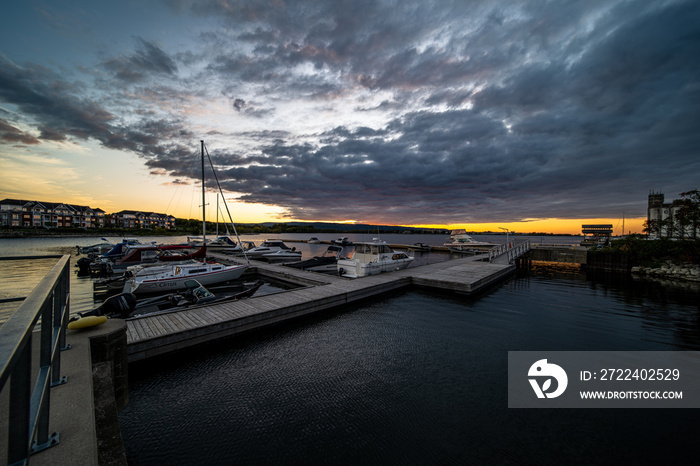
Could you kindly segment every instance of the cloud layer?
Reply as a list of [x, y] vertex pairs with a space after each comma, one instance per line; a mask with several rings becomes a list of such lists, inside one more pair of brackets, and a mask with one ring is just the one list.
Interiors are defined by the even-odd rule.
[[179, 181], [198, 178], [197, 141], [205, 138], [223, 187], [245, 201], [283, 206], [293, 218], [414, 224], [513, 221], [537, 218], [620, 217], [623, 211], [644, 217], [648, 190], [663, 189], [671, 196], [699, 186], [700, 112], [700, 3], [689, 1], [483, 2], [373, 1], [166, 1], [173, 15], [196, 15], [198, 28], [189, 32], [189, 40], [157, 39], [144, 30], [140, 36], [124, 37], [132, 50], [99, 57], [90, 71], [75, 68], [73, 75], [30, 60], [19, 64], [0, 54], [0, 142], [34, 146], [47, 141], [98, 141], [103, 147], [139, 154], [148, 168]]

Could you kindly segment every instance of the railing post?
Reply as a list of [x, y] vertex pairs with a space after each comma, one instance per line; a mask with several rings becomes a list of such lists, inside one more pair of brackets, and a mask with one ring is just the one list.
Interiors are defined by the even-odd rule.
[[[66, 345], [66, 334], [69, 312], [68, 286], [70, 275], [67, 267], [61, 275], [60, 281], [54, 290], [52, 335], [53, 333], [54, 338], [52, 342], [52, 353], [51, 385], [52, 387], [63, 384], [67, 382], [67, 377], [61, 377], [61, 356], [60, 352], [65, 350], [70, 349], [70, 345]], [[58, 351], [56, 351], [56, 345], [58, 345]]]
[[59, 325], [54, 325], [60, 328], [60, 347], [62, 351], [70, 349], [71, 345], [66, 343], [67, 326], [68, 324], [70, 313], [70, 274], [68, 266], [65, 270], [65, 275], [63, 279], [61, 300], [63, 313], [59, 321]]
[[[37, 389], [45, 392], [40, 399], [37, 419], [36, 444], [43, 445], [48, 442], [49, 418], [50, 396], [50, 390], [41, 387], [46, 385], [47, 381], [42, 380], [42, 368], [45, 375], [49, 376], [49, 370], [52, 364], [53, 332], [53, 303], [58, 300], [57, 291], [55, 287], [51, 293], [51, 300], [44, 305], [41, 311], [41, 330], [40, 345], [39, 349], [40, 353], [39, 376], [35, 385], [34, 396], [36, 397]], [[38, 408], [34, 407], [32, 411]]]
[[20, 354], [10, 380], [9, 417], [8, 448], [8, 465], [24, 464], [29, 456], [30, 432], [31, 379], [31, 363], [32, 343], [30, 338], [25, 345]]

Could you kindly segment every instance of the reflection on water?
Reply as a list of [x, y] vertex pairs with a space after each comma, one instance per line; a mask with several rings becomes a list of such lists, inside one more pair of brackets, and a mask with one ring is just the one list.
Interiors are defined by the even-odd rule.
[[[2, 273], [2, 277], [0, 289], [0, 300], [6, 300], [14, 298], [26, 298], [44, 277], [56, 264], [58, 259], [54, 258], [52, 259], [10, 260], [0, 261], [0, 265]], [[14, 301], [10, 302], [0, 303], [0, 324], [4, 322], [20, 305], [22, 301]]]
[[299, 321], [132, 366], [130, 402], [120, 417], [128, 458], [135, 465], [157, 462], [172, 464], [286, 463], [291, 464], [441, 464], [488, 463], [545, 464], [579, 463], [600, 464], [674, 462], [700, 453], [696, 435], [696, 413], [692, 410], [648, 410], [600, 409], [520, 410], [507, 408], [507, 351], [524, 350], [700, 350], [698, 293], [665, 292], [662, 288], [609, 275], [589, 276], [575, 271], [539, 269], [518, 276], [474, 298], [410, 292]]

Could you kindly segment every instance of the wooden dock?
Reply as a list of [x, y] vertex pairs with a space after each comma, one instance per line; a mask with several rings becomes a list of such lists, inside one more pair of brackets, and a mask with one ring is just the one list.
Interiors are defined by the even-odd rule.
[[[311, 272], [255, 261], [251, 261], [251, 272], [264, 277], [295, 283], [301, 287], [279, 293], [191, 309], [146, 316], [127, 320], [127, 341], [128, 361], [133, 362], [280, 322], [301, 316], [335, 308], [388, 292], [411, 286], [471, 294], [475, 293], [513, 273], [515, 265], [480, 262], [470, 257], [415, 267], [410, 267], [404, 270], [355, 279], [351, 279]], [[232, 261], [229, 256], [216, 256], [223, 261]]]

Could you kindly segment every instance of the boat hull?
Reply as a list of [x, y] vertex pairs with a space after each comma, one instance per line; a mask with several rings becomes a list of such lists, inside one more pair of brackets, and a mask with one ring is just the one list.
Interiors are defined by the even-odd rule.
[[384, 272], [388, 272], [395, 271], [407, 268], [415, 258], [402, 254], [398, 254], [405, 257], [400, 259], [379, 260], [375, 262], [361, 262], [351, 259], [341, 259], [337, 261], [337, 269], [339, 274], [345, 277], [352, 278], [359, 278], [371, 275], [375, 275]]
[[204, 286], [208, 286], [226, 282], [240, 278], [247, 269], [248, 265], [227, 266], [219, 270], [205, 272], [193, 274], [184, 274], [180, 275], [176, 272], [179, 267], [175, 266], [170, 274], [157, 275], [153, 275], [141, 277], [135, 276], [125, 281], [123, 292], [129, 292], [137, 295], [163, 293], [167, 293], [186, 289], [185, 281], [194, 279]]
[[497, 246], [496, 244], [486, 243], [472, 243], [456, 245], [447, 243], [443, 246], [453, 252], [467, 253], [480, 252], [487, 252]]

